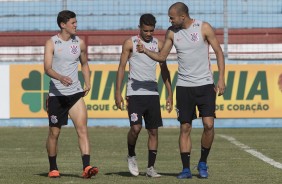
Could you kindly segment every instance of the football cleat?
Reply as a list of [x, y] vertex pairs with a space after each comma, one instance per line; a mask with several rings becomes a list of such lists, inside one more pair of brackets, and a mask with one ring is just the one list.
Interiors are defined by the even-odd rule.
[[58, 170], [53, 170], [49, 172], [48, 175], [49, 178], [56, 178], [60, 177], [60, 174]]
[[189, 168], [184, 168], [181, 173], [176, 177], [179, 179], [188, 179], [192, 178], [192, 176], [191, 172]]
[[96, 175], [98, 172], [98, 168], [97, 167], [87, 166], [84, 170], [82, 174], [82, 177], [86, 179], [88, 178], [92, 178], [91, 177]]
[[137, 176], [139, 175], [139, 171], [137, 163], [136, 156], [128, 156], [127, 158], [128, 164], [128, 168], [130, 172], [133, 176]]
[[207, 162], [199, 162], [198, 165], [197, 169], [199, 173], [199, 178], [208, 178], [208, 167], [206, 163]]

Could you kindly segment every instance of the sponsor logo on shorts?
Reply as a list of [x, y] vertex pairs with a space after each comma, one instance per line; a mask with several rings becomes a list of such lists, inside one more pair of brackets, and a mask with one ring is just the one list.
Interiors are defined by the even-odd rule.
[[51, 115], [50, 119], [51, 117], [51, 122], [54, 124], [58, 123], [58, 121], [57, 116]]
[[131, 119], [130, 117], [131, 121], [136, 122], [138, 120], [138, 116], [137, 113], [133, 113], [130, 115]]

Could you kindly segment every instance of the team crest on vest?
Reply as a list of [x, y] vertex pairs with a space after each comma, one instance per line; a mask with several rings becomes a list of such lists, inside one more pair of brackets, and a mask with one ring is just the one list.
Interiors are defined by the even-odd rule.
[[157, 47], [158, 44], [156, 40], [152, 40], [152, 42], [150, 43], [152, 43], [150, 47], [149, 45], [149, 50], [154, 51], [156, 51]]
[[70, 52], [73, 54], [77, 54], [78, 52], [78, 46], [77, 45], [73, 45], [69, 48], [71, 48]]
[[156, 46], [151, 46], [150, 45], [149, 50], [154, 51], [156, 51]]
[[197, 32], [193, 33], [191, 33], [191, 41], [195, 42], [199, 41], [199, 36]]

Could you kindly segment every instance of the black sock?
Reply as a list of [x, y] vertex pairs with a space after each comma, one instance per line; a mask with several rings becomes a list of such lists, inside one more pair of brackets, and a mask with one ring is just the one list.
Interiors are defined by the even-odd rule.
[[149, 167], [154, 166], [157, 154], [157, 150], [148, 150], [148, 168], [151, 168]]
[[54, 156], [48, 156], [50, 167], [50, 171], [54, 170], [58, 170], [56, 160], [56, 156], [58, 155]]
[[90, 165], [90, 155], [82, 155], [83, 169], [83, 170], [88, 166]]
[[183, 152], [182, 154], [181, 152], [181, 157], [183, 168], [183, 169], [186, 168], [190, 168], [190, 152]]
[[207, 162], [207, 158], [209, 154], [210, 150], [210, 148], [204, 148], [202, 145], [201, 147], [201, 156], [199, 162]]
[[136, 156], [135, 151], [135, 145], [132, 145], [128, 144], [128, 156], [133, 157], [131, 156]]

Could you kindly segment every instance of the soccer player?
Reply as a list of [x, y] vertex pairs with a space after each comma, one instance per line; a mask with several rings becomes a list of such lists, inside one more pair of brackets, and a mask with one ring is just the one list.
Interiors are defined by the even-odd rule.
[[[157, 154], [158, 142], [158, 127], [163, 126], [162, 121], [160, 107], [160, 102], [158, 90], [158, 86], [156, 76], [156, 69], [157, 63], [143, 53], [138, 53], [136, 50], [136, 45], [141, 41], [147, 49], [158, 52], [163, 44], [162, 42], [153, 36], [155, 28], [156, 20], [152, 14], [144, 14], [140, 17], [139, 28], [139, 35], [131, 37], [125, 41], [122, 47], [122, 52], [120, 58], [120, 63], [118, 69], [116, 82], [115, 103], [120, 110], [124, 104], [124, 100], [121, 94], [121, 87], [127, 62], [129, 62], [129, 73], [128, 78], [126, 99], [127, 103], [128, 115], [130, 123], [130, 128], [127, 136], [128, 150], [128, 156], [127, 158], [129, 171], [134, 176], [138, 176], [139, 174], [136, 158], [135, 148], [138, 137], [142, 127], [142, 117], [144, 118], [145, 124], [148, 134], [148, 157], [147, 176], [152, 177], [160, 177], [161, 175], [156, 172], [154, 166]], [[168, 94], [166, 104], [168, 112], [171, 112], [173, 104], [173, 96], [171, 86], [170, 75], [166, 64], [164, 61], [160, 66], [162, 78], [165, 84]]]
[[[57, 165], [56, 160], [58, 148], [58, 140], [61, 128], [63, 125], [67, 125], [68, 114], [72, 120], [78, 136], [79, 146], [82, 158], [83, 168], [82, 178], [90, 178], [98, 173], [98, 168], [90, 166], [90, 146], [87, 129], [87, 111], [83, 97], [88, 94], [89, 90], [91, 89], [90, 82], [90, 71], [87, 59], [86, 50], [86, 46], [83, 40], [76, 36], [77, 26], [76, 14], [71, 11], [65, 10], [60, 12], [57, 17], [57, 23], [61, 31], [56, 35], [47, 40], [45, 47], [44, 60], [44, 69], [46, 74], [51, 77], [49, 92], [49, 96], [47, 100], [47, 109], [49, 121], [49, 131], [46, 145], [50, 166], [50, 171], [48, 176], [52, 178], [61, 177]], [[83, 89], [78, 78], [78, 67], [79, 61], [81, 64], [81, 71], [82, 71], [85, 83]]]
[[[196, 118], [196, 107], [198, 108], [199, 114], [202, 118], [203, 126], [204, 128], [201, 140], [201, 156], [197, 166], [200, 178], [208, 178], [208, 172], [207, 160], [214, 138], [214, 129], [215, 107], [216, 94], [221, 95], [224, 93], [225, 87], [224, 75], [225, 67], [223, 52], [212, 28], [209, 23], [190, 18], [188, 8], [183, 2], [177, 2], [169, 7], [168, 14], [172, 26], [167, 29], [164, 45], [159, 52], [153, 52], [147, 48], [141, 43], [137, 45], [138, 52], [143, 53], [155, 60], [161, 62], [165, 61], [173, 45], [175, 46], [178, 58], [178, 77], [176, 86], [176, 97], [178, 120], [180, 124], [179, 147], [183, 168], [182, 172], [178, 176], [179, 179], [187, 178], [191, 178], [192, 176], [190, 169], [190, 155], [192, 147], [190, 135], [192, 127], [192, 120]], [[217, 85], [215, 86], [211, 69], [211, 65], [209, 59], [209, 44], [213, 49], [216, 56], [219, 73], [219, 79]]]

